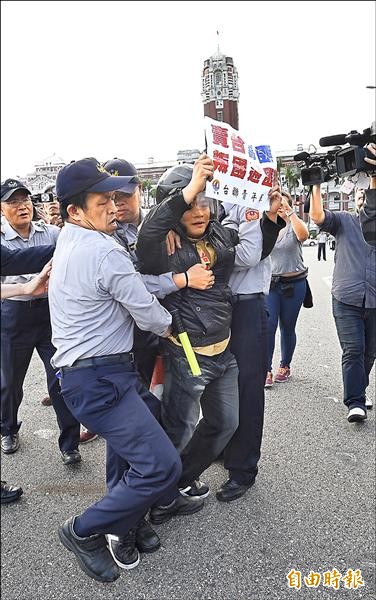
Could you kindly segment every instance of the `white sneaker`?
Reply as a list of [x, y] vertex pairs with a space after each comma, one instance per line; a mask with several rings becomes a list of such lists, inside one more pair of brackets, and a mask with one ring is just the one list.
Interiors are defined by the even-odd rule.
[[364, 420], [367, 419], [367, 415], [366, 411], [362, 408], [358, 407], [354, 407], [348, 411], [347, 420], [350, 422], [359, 422]]
[[365, 401], [365, 405], [367, 409], [372, 409], [373, 405], [373, 402], [371, 398], [370, 397], [366, 395]]

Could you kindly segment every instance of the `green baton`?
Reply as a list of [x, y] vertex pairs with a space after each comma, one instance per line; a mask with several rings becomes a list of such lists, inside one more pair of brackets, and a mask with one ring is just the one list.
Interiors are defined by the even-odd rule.
[[201, 370], [197, 361], [196, 356], [191, 345], [188, 335], [184, 328], [180, 314], [178, 309], [174, 309], [170, 311], [172, 316], [173, 324], [174, 329], [177, 331], [180, 343], [181, 343], [187, 359], [190, 368], [193, 376], [201, 376]]

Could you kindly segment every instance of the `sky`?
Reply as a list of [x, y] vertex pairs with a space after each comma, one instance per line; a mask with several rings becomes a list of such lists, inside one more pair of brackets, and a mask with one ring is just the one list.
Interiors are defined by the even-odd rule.
[[156, 160], [175, 160], [178, 150], [204, 147], [201, 77], [204, 60], [216, 52], [218, 43], [222, 52], [233, 57], [239, 76], [239, 130], [250, 142], [270, 144], [274, 150], [289, 150], [318, 143], [320, 137], [369, 128], [375, 117], [375, 91], [365, 87], [375, 84], [375, 5], [373, 1], [228, 2], [171, 2], [51, 1], [36, 2], [1, 1], [1, 179], [26, 175], [34, 170], [34, 164], [54, 153], [67, 162], [90, 156], [104, 161], [116, 156], [137, 163], [146, 162], [149, 156]]

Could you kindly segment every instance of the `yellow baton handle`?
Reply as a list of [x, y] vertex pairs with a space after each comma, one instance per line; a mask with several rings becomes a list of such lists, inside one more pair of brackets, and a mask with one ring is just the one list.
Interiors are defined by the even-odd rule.
[[179, 334], [179, 341], [181, 342], [193, 376], [201, 376], [201, 370], [197, 361], [196, 356], [193, 350], [188, 336], [186, 332], [184, 332]]

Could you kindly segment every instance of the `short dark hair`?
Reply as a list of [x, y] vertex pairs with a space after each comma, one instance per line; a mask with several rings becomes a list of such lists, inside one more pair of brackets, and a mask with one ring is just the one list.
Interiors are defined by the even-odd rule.
[[285, 190], [281, 192], [282, 196], [284, 196], [287, 200], [291, 208], [293, 204], [293, 201], [291, 195]]
[[84, 192], [80, 194], [69, 199], [70, 200], [63, 203], [60, 203], [60, 215], [63, 221], [66, 221], [69, 217], [68, 211], [67, 210], [67, 206], [72, 205], [72, 204], [77, 207], [84, 209], [86, 208], [87, 193]]

